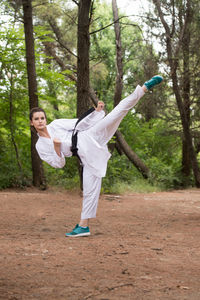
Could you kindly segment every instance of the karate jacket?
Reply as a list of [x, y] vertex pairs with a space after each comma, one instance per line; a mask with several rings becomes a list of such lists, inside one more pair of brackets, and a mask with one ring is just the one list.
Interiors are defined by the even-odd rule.
[[[78, 153], [80, 157], [84, 167], [87, 167], [91, 173], [97, 177], [104, 177], [106, 173], [108, 159], [109, 159], [111, 155], [108, 150], [107, 145], [100, 145], [95, 138], [95, 135], [101, 134], [100, 132], [93, 134], [95, 132], [88, 130], [104, 118], [106, 112], [102, 111], [99, 112], [95, 110], [87, 116], [77, 124], [76, 129], [78, 132], [78, 141], [77, 145], [78, 149]], [[78, 119], [56, 119], [47, 126], [48, 132], [51, 138], [46, 138], [38, 135], [38, 140], [36, 144], [36, 148], [39, 155], [42, 160], [46, 162], [50, 165], [55, 168], [63, 168], [65, 164], [65, 157], [69, 157], [72, 156], [72, 152], [70, 150], [71, 146], [71, 142], [72, 132], [76, 123]], [[61, 142], [61, 157], [57, 155], [56, 150], [55, 152], [54, 147], [53, 140], [54, 138], [58, 138]]]

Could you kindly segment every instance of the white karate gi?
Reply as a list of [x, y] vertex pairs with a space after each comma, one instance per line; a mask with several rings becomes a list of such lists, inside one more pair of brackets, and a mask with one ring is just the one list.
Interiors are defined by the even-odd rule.
[[[96, 214], [99, 196], [101, 188], [101, 182], [106, 173], [108, 159], [109, 159], [111, 155], [108, 150], [107, 144], [116, 131], [121, 121], [128, 111], [135, 106], [144, 93], [143, 89], [138, 85], [135, 91], [130, 95], [124, 99], [106, 116], [103, 111], [98, 112], [94, 111], [79, 122], [76, 128], [78, 132], [78, 141], [77, 146], [79, 155], [83, 164], [83, 201], [81, 219], [95, 218]], [[36, 146], [40, 158], [55, 168], [62, 168], [65, 164], [65, 157], [73, 156], [70, 150], [72, 131], [78, 119], [57, 119], [46, 126], [51, 139], [39, 136]], [[61, 142], [61, 157], [58, 156], [54, 149], [53, 138], [58, 138]]]

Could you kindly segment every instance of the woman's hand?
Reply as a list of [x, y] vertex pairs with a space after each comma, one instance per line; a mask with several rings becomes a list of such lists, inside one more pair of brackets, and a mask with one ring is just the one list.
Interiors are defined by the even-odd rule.
[[102, 101], [98, 101], [98, 104], [96, 108], [96, 111], [100, 112], [100, 111], [104, 109], [104, 102]]
[[57, 154], [57, 155], [61, 157], [61, 141], [59, 139], [55, 138], [54, 138], [53, 142], [54, 144], [54, 148]]

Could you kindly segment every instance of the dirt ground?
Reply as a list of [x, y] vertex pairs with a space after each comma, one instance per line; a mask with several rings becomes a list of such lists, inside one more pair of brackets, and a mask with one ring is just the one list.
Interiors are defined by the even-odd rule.
[[66, 238], [65, 233], [71, 230], [78, 221], [81, 207], [81, 198], [78, 192], [48, 190], [44, 192], [32, 189], [24, 191], [15, 191], [9, 190], [0, 192], [0, 299], [25, 300], [37, 299], [48, 300], [56, 299], [75, 300], [93, 299], [110, 300], [126, 299], [137, 300], [179, 299], [200, 300], [200, 190], [192, 190], [142, 194], [135, 193], [120, 196], [108, 195], [101, 195], [98, 212], [98, 217], [90, 222], [91, 237]]

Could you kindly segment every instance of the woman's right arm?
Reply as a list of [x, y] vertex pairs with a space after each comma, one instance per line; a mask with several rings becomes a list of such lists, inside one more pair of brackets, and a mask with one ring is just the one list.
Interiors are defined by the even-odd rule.
[[50, 165], [55, 168], [63, 168], [65, 164], [65, 158], [62, 152], [60, 152], [60, 157], [57, 153], [56, 150], [55, 150], [53, 145], [47, 145], [50, 147], [43, 148], [45, 147], [40, 147], [36, 142], [36, 148], [39, 155], [41, 159]]
[[55, 138], [54, 139], [53, 141], [54, 145], [54, 149], [58, 156], [61, 157], [62, 156], [61, 153], [61, 141], [59, 139]]

